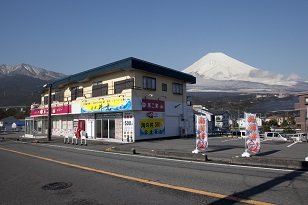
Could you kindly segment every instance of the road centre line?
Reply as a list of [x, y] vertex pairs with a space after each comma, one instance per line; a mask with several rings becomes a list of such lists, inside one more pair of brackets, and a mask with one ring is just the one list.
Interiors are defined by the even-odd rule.
[[[241, 165], [231, 164], [226, 164], [210, 162], [202, 162], [187, 160], [175, 159], [158, 157], [150, 156], [135, 155], [129, 154], [121, 153], [106, 151], [95, 150], [80, 148], [64, 146], [59, 145], [41, 144], [34, 144], [40, 146], [54, 147], [58, 148], [75, 150], [82, 151], [98, 153], [115, 155], [124, 156], [134, 157], [138, 158], [153, 159], [160, 160], [177, 162], [204, 165], [223, 166], [228, 167], [243, 168], [247, 169], [262, 170], [276, 171], [287, 172], [294, 172], [294, 170], [286, 169], [282, 169], [263, 167], [257, 167]], [[304, 174], [308, 174], [308, 172], [302, 171], [295, 171], [298, 172], [303, 172]]]
[[1, 147], [0, 146], [0, 150], [1, 150], [21, 155], [38, 159], [59, 164], [66, 166], [75, 168], [87, 171], [89, 171], [114, 177], [141, 183], [170, 189], [187, 192], [200, 195], [211, 197], [228, 200], [242, 203], [258, 205], [270, 205], [271, 203], [247, 199], [243, 199], [238, 197], [221, 194], [207, 191], [184, 187], [169, 184], [153, 181], [148, 179], [144, 179], [125, 175], [103, 170], [70, 163], [49, 158], [31, 154], [14, 150]]
[[286, 147], [288, 147], [288, 148], [296, 144], [297, 143], [299, 142], [297, 141], [295, 142], [294, 142]]

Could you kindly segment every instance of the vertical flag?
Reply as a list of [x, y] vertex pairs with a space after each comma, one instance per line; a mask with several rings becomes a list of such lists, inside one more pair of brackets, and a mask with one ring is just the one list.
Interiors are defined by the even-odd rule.
[[245, 113], [246, 126], [245, 135], [245, 139], [246, 147], [247, 151], [253, 154], [256, 154], [260, 152], [260, 138], [258, 130], [258, 127], [256, 119], [256, 115], [254, 114], [249, 113]]
[[196, 150], [200, 151], [204, 151], [207, 149], [208, 145], [208, 124], [206, 116], [198, 115], [197, 114], [195, 118], [196, 120]]

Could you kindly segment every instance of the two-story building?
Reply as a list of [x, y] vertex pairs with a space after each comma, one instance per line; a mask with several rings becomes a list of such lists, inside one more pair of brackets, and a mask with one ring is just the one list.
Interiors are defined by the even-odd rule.
[[221, 112], [214, 112], [215, 118], [215, 131], [217, 132], [219, 132], [223, 133], [228, 131], [229, 129], [230, 124], [229, 123], [229, 117], [230, 115], [228, 111], [225, 111]]
[[[48, 85], [51, 90], [51, 107], [52, 135], [58, 136], [69, 135], [73, 135], [74, 131], [78, 128], [85, 131], [89, 139], [105, 139], [123, 142], [132, 142], [138, 140], [179, 136], [183, 134], [193, 134], [193, 114], [190, 102], [187, 101], [186, 87], [186, 83], [194, 84], [197, 80], [194, 76], [175, 70], [138, 59], [134, 58], [129, 58], [98, 67], [57, 80]], [[47, 88], [42, 91], [41, 103], [32, 105], [30, 118], [26, 119], [26, 134], [33, 134], [33, 130], [38, 134], [46, 134], [47, 130], [47, 120], [49, 96], [49, 91]]]
[[308, 119], [308, 93], [300, 93], [302, 94], [298, 94], [298, 102], [294, 104], [295, 109], [298, 113], [298, 115], [295, 119], [297, 127], [302, 132], [307, 132], [308, 130], [307, 117]]

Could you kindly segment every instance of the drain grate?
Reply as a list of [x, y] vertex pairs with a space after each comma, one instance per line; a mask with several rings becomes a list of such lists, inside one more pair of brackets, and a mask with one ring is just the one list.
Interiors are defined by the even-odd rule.
[[42, 189], [45, 190], [60, 190], [68, 188], [72, 186], [72, 183], [68, 182], [53, 182], [55, 183], [50, 183], [43, 186]]

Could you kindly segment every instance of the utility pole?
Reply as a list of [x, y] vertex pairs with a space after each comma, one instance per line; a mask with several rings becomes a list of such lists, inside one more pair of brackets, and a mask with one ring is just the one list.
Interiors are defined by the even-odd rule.
[[305, 126], [306, 140], [306, 144], [308, 142], [307, 139], [308, 141], [307, 130], [307, 125], [308, 111], [308, 107], [306, 107], [304, 119], [305, 119]]
[[51, 98], [52, 88], [52, 84], [49, 84], [49, 88], [48, 90], [49, 94], [48, 101], [48, 133], [47, 137], [48, 141], [51, 141], [51, 111], [52, 113], [51, 108], [51, 100], [52, 102]]
[[52, 113], [51, 109], [51, 105], [52, 101], [51, 97], [52, 91], [52, 84], [50, 83], [51, 84], [46, 84], [42, 87], [47, 88], [48, 86], [48, 124], [47, 139], [49, 141], [51, 141], [51, 111]]

